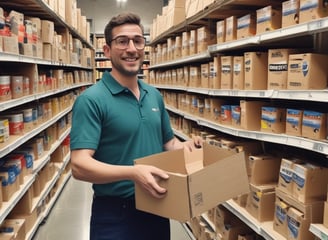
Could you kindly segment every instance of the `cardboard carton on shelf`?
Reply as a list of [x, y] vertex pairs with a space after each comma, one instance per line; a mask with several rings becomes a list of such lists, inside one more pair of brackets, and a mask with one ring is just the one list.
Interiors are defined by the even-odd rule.
[[156, 154], [135, 160], [135, 164], [146, 164], [155, 166], [167, 171], [169, 175], [169, 179], [158, 184], [167, 189], [166, 197], [159, 199], [153, 198], [136, 184], [135, 186], [136, 202], [137, 209], [155, 214], [182, 222], [186, 221], [205, 212], [221, 203], [241, 194], [249, 192], [249, 186], [247, 173], [245, 163], [245, 157], [243, 152], [238, 153], [237, 152], [219, 148], [210, 144], [204, 143], [202, 148], [190, 152], [183, 149]]
[[294, 25], [299, 23], [299, 19], [300, 1], [298, 0], [290, 0], [282, 2], [282, 27], [286, 27]]
[[271, 184], [259, 185], [250, 184], [251, 191], [248, 197], [246, 205], [246, 210], [255, 218], [260, 222], [268, 221], [272, 221], [274, 218], [275, 193], [275, 184]]
[[302, 240], [314, 240], [315, 236], [309, 231], [310, 223], [322, 223], [323, 219], [324, 201], [318, 201], [305, 204], [297, 200], [291, 196], [283, 192], [279, 189], [276, 189], [276, 196], [283, 200], [287, 204], [290, 206], [287, 212], [287, 239]]

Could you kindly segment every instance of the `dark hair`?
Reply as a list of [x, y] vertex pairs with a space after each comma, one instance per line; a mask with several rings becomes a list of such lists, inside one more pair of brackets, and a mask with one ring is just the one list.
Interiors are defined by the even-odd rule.
[[144, 29], [142, 24], [141, 23], [140, 17], [136, 14], [128, 12], [124, 12], [126, 13], [121, 13], [111, 19], [106, 26], [104, 31], [106, 43], [108, 45], [110, 45], [112, 38], [113, 38], [112, 33], [113, 28], [120, 26], [124, 24], [134, 24], [138, 25], [141, 29], [142, 30], [142, 34], [144, 33]]

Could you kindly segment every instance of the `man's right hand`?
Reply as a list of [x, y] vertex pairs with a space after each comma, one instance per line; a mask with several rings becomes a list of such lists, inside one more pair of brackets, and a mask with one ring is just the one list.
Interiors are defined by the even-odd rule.
[[138, 184], [146, 191], [150, 193], [153, 197], [158, 198], [163, 198], [165, 195], [167, 191], [168, 190], [162, 187], [157, 183], [161, 180], [166, 180], [170, 177], [169, 176], [166, 172], [154, 166], [138, 164], [134, 166], [135, 170], [134, 181]]

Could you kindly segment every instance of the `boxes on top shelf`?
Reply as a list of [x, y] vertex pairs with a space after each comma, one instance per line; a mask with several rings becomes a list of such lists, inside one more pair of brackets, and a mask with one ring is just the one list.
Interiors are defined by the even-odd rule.
[[328, 16], [328, 8], [326, 0], [300, 0], [300, 15], [299, 22], [302, 23], [314, 20]]
[[299, 23], [299, 16], [300, 4], [300, 0], [291, 0], [287, 1], [284, 1], [282, 4], [282, 27], [285, 27], [292, 26]]
[[257, 24], [256, 25], [256, 34], [260, 34], [265, 32], [270, 31], [281, 28], [282, 16], [281, 9], [278, 9], [271, 6], [267, 6], [265, 7], [257, 10], [256, 13]]

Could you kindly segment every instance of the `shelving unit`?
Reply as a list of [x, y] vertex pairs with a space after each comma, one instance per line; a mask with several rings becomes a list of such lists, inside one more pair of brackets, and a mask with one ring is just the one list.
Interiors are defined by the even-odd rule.
[[[49, 89], [45, 89], [22, 96], [24, 97], [10, 99], [5, 101], [0, 101], [0, 118], [12, 111], [18, 111], [27, 107], [34, 108], [45, 100], [50, 101], [54, 98], [59, 98], [63, 96], [70, 96], [70, 101], [74, 101], [74, 97], [86, 88], [94, 84], [93, 75], [94, 65], [91, 63], [94, 58], [94, 48], [88, 39], [77, 29], [72, 26], [49, 5], [45, 1], [39, 0], [21, 0], [7, 1], [1, 0], [0, 5], [3, 9], [14, 10], [27, 16], [34, 17], [53, 22], [55, 30], [81, 42], [83, 48], [88, 49], [93, 55], [89, 62], [78, 64], [71, 64], [66, 62], [54, 60], [46, 60], [42, 58], [15, 54], [4, 52], [0, 52], [0, 62], [2, 66], [1, 75], [5, 69], [5, 74], [11, 75], [18, 74], [23, 65], [30, 72], [34, 73], [29, 75], [40, 82], [39, 76], [46, 71], [61, 71], [67, 75], [63, 82]], [[60, 159], [55, 159], [58, 150], [69, 137], [70, 131], [69, 120], [72, 108], [72, 103], [67, 101], [60, 106], [57, 113], [57, 110], [44, 121], [40, 122], [30, 130], [25, 130], [21, 135], [10, 135], [8, 140], [0, 144], [0, 158], [4, 159], [7, 155], [12, 153], [52, 127], [65, 121], [65, 129], [57, 129], [56, 138], [51, 140], [51, 145], [46, 149], [44, 149], [43, 154], [33, 161], [33, 168], [29, 174], [24, 178], [24, 182], [13, 194], [8, 201], [3, 201], [0, 207], [0, 225], [8, 218], [12, 218], [12, 213], [15, 208], [30, 190], [32, 191], [44, 170], [51, 163], [53, 174], [48, 176], [44, 183], [44, 188], [40, 189], [39, 195], [33, 197], [32, 207], [33, 211], [29, 216], [24, 211], [20, 216], [35, 218], [33, 224], [26, 235], [24, 239], [32, 239], [40, 224], [45, 220], [56, 201], [60, 193], [71, 176], [69, 163], [70, 161], [70, 155], [69, 151]], [[16, 210], [14, 214], [20, 215]], [[65, 0], [61, 2], [65, 5]]]
[[[158, 63], [155, 60], [149, 67], [150, 71], [157, 71], [179, 68], [190, 65], [194, 65], [209, 62], [214, 56], [241, 52], [251, 49], [255, 51], [263, 46], [266, 48], [284, 46], [279, 48], [297, 48], [298, 43], [301, 43], [300, 49], [306, 45], [313, 49], [322, 50], [322, 45], [318, 44], [317, 40], [327, 41], [325, 34], [328, 29], [328, 18], [323, 18], [314, 21], [303, 23], [288, 27], [266, 32], [242, 39], [216, 44], [210, 45], [205, 52]], [[227, 99], [259, 99], [271, 102], [292, 101], [299, 104], [306, 103], [310, 103], [323, 109], [327, 109], [328, 95], [328, 90], [250, 90], [216, 89], [198, 88], [190, 87], [174, 84], [161, 84], [155, 83], [154, 86], [164, 92], [172, 92], [184, 94], [196, 94], [205, 97], [223, 97]], [[287, 134], [277, 134], [258, 131], [250, 131], [218, 123], [181, 110], [166, 103], [167, 110], [174, 115], [178, 115], [183, 119], [189, 120], [202, 129], [208, 129], [239, 138], [256, 140], [261, 142], [278, 144], [284, 146], [290, 146], [318, 154], [322, 154], [323, 158], [327, 158], [328, 152], [328, 143], [325, 139], [317, 140], [301, 137], [292, 136]], [[218, 19], [225, 19], [229, 14], [229, 10], [236, 14], [230, 14], [241, 16], [247, 14], [250, 6], [258, 9], [267, 5], [271, 5], [272, 1], [249, 1], [251, 2], [229, 0], [231, 1], [216, 1], [195, 15], [172, 27], [154, 38], [150, 44], [153, 48], [159, 44], [166, 43], [167, 39], [172, 37], [181, 35], [185, 30], [195, 29]], [[247, 211], [232, 200], [230, 200], [222, 204], [239, 218], [258, 234], [268, 240], [282, 240], [286, 239], [273, 230], [273, 225], [272, 221], [265, 222], [261, 223], [251, 216]], [[327, 229], [321, 224], [311, 224], [310, 231], [316, 235], [319, 239], [327, 239]], [[175, 135], [182, 139], [188, 139], [189, 137], [179, 130], [175, 130]], [[240, 11], [236, 13], [238, 7]]]

